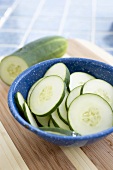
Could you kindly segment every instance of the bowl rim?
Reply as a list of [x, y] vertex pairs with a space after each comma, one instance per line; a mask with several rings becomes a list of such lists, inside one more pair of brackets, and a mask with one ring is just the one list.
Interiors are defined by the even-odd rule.
[[107, 129], [97, 133], [87, 135], [79, 136], [66, 136], [55, 134], [50, 133], [42, 130], [33, 126], [26, 121], [20, 115], [17, 110], [16, 105], [17, 104], [13, 103], [14, 100], [13, 93], [12, 93], [15, 89], [18, 84], [18, 83], [24, 76], [28, 74], [36, 68], [39, 67], [44, 64], [48, 62], [54, 61], [61, 62], [67, 60], [79, 61], [82, 60], [80, 61], [96, 62], [94, 63], [101, 65], [99, 64], [106, 66], [104, 67], [108, 67], [108, 65], [110, 69], [113, 69], [113, 67], [111, 65], [95, 60], [86, 58], [82, 58], [72, 57], [70, 58], [57, 58], [44, 61], [34, 65], [30, 67], [24, 71], [15, 79], [10, 87], [9, 91], [8, 92], [8, 98], [7, 96], [8, 106], [10, 111], [14, 118], [23, 126], [33, 132], [40, 136], [57, 139], [58, 138], [60, 140], [65, 140], [69, 141], [71, 140], [78, 141], [89, 140], [101, 138], [106, 136], [112, 133], [113, 131], [113, 127]]

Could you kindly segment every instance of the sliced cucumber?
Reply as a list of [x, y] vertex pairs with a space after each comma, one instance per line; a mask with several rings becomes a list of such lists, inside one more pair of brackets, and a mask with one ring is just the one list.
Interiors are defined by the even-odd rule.
[[23, 105], [25, 101], [25, 100], [23, 96], [20, 92], [17, 92], [15, 96], [15, 100], [19, 110], [23, 115], [24, 112]]
[[58, 76], [49, 76], [44, 78], [35, 86], [35, 87], [32, 91], [31, 96], [30, 94], [29, 102], [30, 108], [33, 113], [39, 116], [44, 116], [48, 114], [50, 114], [60, 105], [64, 98], [65, 94], [65, 84], [63, 80]]
[[66, 107], [69, 108], [69, 106], [73, 100], [81, 94], [82, 85], [80, 86], [79, 86], [73, 89], [69, 94], [66, 101]]
[[83, 94], [74, 99], [73, 101], [70, 105], [68, 112], [68, 118], [70, 125], [74, 131], [82, 135], [86, 135], [96, 133], [107, 129], [112, 127], [113, 119], [112, 110], [109, 104], [103, 98], [98, 95], [92, 94]]
[[62, 63], [58, 63], [56, 64], [55, 64], [48, 69], [44, 76], [56, 75], [61, 77], [66, 84], [68, 86], [69, 86], [70, 78], [70, 73], [66, 65]]
[[42, 127], [40, 129], [49, 133], [61, 135], [66, 136], [73, 136], [75, 134], [76, 135], [73, 131], [69, 130], [67, 130], [60, 128], [54, 127], [56, 128], [52, 127], [54, 128]]
[[[62, 78], [63, 73], [60, 78], [59, 74], [52, 75], [51, 69], [54, 73], [54, 67], [61, 67], [60, 71], [65, 73], [65, 69], [62, 70], [62, 67], [66, 66], [61, 63], [58, 63], [54, 65], [46, 72], [47, 74], [35, 83], [33, 84], [28, 93], [27, 100], [27, 104], [21, 93], [17, 91], [15, 98], [17, 105], [19, 109], [22, 113], [24, 117], [31, 125], [35, 127], [43, 126], [42, 130], [52, 133], [61, 135], [65, 135], [66, 130], [72, 132], [71, 135], [86, 135], [96, 133], [107, 129], [112, 127], [113, 123], [113, 86], [103, 80], [97, 79], [90, 75], [86, 73], [80, 72], [72, 73], [71, 78], [74, 77], [73, 81], [70, 81], [70, 87], [71, 93], [68, 92], [65, 84], [66, 80]], [[56, 131], [55, 129], [63, 129], [65, 132]], [[51, 75], [46, 75], [49, 73]], [[79, 86], [79, 84], [83, 84]], [[40, 125], [38, 126], [38, 122]]]
[[52, 119], [51, 117], [48, 123], [48, 125], [50, 128], [54, 128], [55, 126], [52, 120]]
[[69, 87], [70, 91], [74, 89], [76, 87], [82, 85], [86, 82], [91, 79], [95, 79], [92, 75], [82, 72], [75, 72], [71, 74], [70, 77], [70, 82]]
[[65, 122], [64, 123], [68, 124], [67, 115], [66, 102], [67, 97], [69, 93], [67, 90], [64, 98], [62, 102], [59, 106], [58, 109], [58, 113], [61, 120]]
[[32, 92], [35, 87], [39, 82], [40, 81], [42, 80], [42, 78], [40, 79], [33, 84], [28, 93], [27, 99], [27, 103], [29, 106], [29, 99]]
[[92, 93], [97, 94], [104, 98], [110, 105], [112, 108], [113, 110], [113, 89], [112, 85], [111, 85], [105, 81], [100, 79], [93, 79], [95, 80], [91, 80], [85, 83], [85, 86], [84, 84], [82, 92], [83, 94], [88, 93]]
[[50, 115], [44, 116], [45, 117], [40, 117], [36, 115], [36, 118], [41, 125], [45, 127], [47, 127], [50, 119]]
[[57, 110], [55, 110], [51, 115], [53, 122], [55, 126], [63, 129], [70, 130], [69, 126], [62, 121], [59, 116]]
[[35, 119], [32, 114], [26, 102], [24, 102], [23, 107], [24, 111], [24, 115], [26, 119], [32, 126], [37, 127], [38, 127], [38, 126]]

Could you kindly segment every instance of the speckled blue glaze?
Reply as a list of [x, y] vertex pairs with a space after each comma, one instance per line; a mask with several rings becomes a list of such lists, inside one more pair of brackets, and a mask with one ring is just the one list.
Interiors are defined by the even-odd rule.
[[8, 105], [11, 112], [15, 119], [23, 126], [39, 136], [48, 141], [58, 145], [62, 145], [66, 146], [73, 145], [81, 147], [82, 146], [93, 143], [94, 142], [101, 139], [106, 136], [113, 132], [113, 128], [111, 128], [101, 132], [95, 134], [82, 136], [62, 136], [45, 132], [39, 129], [32, 126], [23, 119], [19, 113], [15, 102], [15, 95], [17, 91], [21, 92], [24, 97], [26, 98], [29, 90], [33, 83], [37, 81], [39, 79], [45, 74], [46, 70], [54, 64], [59, 62], [63, 62], [67, 66], [71, 73], [76, 71], [80, 71], [88, 73], [96, 77], [104, 80], [108, 82], [112, 85], [113, 85], [113, 67], [109, 65], [94, 60], [79, 58], [61, 58], [59, 59], [54, 59], [45, 61], [37, 64], [29, 68], [17, 77], [11, 86], [8, 95]]

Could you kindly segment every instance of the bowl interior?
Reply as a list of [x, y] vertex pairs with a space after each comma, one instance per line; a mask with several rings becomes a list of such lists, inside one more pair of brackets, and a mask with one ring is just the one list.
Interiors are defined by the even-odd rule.
[[[109, 65], [94, 60], [79, 58], [61, 58], [59, 59], [54, 59], [45, 61], [35, 65], [29, 68], [19, 75], [15, 80], [11, 86], [9, 91], [8, 98], [8, 103], [10, 110], [13, 115], [21, 124], [29, 129], [34, 132], [38, 134], [38, 133], [44, 136], [44, 135], [49, 136], [49, 134], [44, 132], [42, 132], [34, 127], [33, 127], [26, 122], [20, 115], [16, 106], [15, 99], [15, 95], [18, 91], [21, 92], [25, 99], [27, 98], [27, 95], [30, 88], [33, 84], [34, 83], [44, 75], [47, 69], [56, 63], [61, 62], [63, 62], [68, 68], [71, 74], [72, 73], [76, 71], [85, 72], [90, 74], [98, 78], [106, 81], [112, 85], [113, 85], [113, 67]], [[106, 130], [101, 133], [90, 135], [82, 136], [77, 137], [76, 140], [78, 139], [83, 140], [93, 138], [97, 138], [107, 135], [112, 132], [113, 132], [113, 128], [111, 128]], [[66, 137], [69, 139], [73, 138], [75, 137]], [[60, 138], [62, 139], [63, 137], [61, 136]], [[52, 133], [50, 136], [50, 138], [52, 134], [54, 136]]]

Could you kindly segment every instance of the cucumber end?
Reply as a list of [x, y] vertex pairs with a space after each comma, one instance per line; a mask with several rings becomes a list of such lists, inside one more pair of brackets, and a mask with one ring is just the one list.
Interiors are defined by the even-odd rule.
[[8, 85], [11, 85], [12, 83], [18, 75], [26, 69], [28, 68], [28, 66], [26, 62], [21, 58], [16, 56], [10, 56], [3, 58], [0, 64], [0, 76], [3, 82], [4, 82]]

